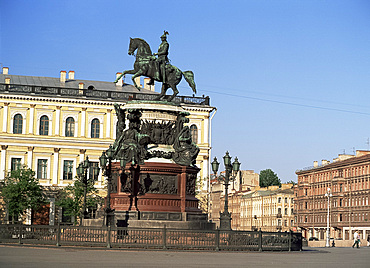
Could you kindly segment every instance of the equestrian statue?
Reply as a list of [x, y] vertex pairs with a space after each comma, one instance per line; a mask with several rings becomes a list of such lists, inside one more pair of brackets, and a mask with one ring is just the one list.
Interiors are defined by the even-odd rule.
[[[152, 54], [150, 47], [146, 41], [140, 38], [130, 38], [130, 42], [128, 52], [129, 55], [133, 55], [137, 56], [134, 65], [134, 69], [124, 71], [115, 81], [115, 83], [123, 76], [127, 74], [131, 74], [134, 85], [138, 90], [141, 90], [140, 85], [136, 85], [135, 78], [141, 76], [145, 76], [151, 78], [149, 85], [153, 85], [155, 81], [162, 82], [161, 94], [155, 100], [160, 100], [164, 98], [169, 87], [173, 90], [173, 95], [168, 98], [167, 101], [172, 101], [179, 92], [176, 87], [180, 82], [183, 76], [195, 94], [196, 92], [196, 86], [194, 80], [194, 75], [192, 71], [186, 71], [182, 72], [179, 68], [169, 63], [168, 55], [169, 51], [169, 46], [167, 39], [168, 32], [164, 30], [164, 33], [161, 37], [162, 42], [160, 45], [157, 53]], [[136, 55], [133, 53], [137, 50]]]

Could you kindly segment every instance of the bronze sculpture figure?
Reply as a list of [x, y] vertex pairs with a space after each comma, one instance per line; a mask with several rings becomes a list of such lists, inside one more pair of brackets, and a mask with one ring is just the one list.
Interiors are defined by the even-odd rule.
[[[180, 69], [173, 65], [169, 64], [168, 57], [168, 52], [169, 46], [166, 37], [169, 33], [165, 31], [165, 33], [161, 36], [162, 42], [157, 53], [152, 54], [150, 47], [146, 41], [140, 38], [130, 39], [128, 54], [133, 56], [136, 50], [136, 59], [134, 65], [134, 69], [130, 70], [126, 70], [114, 81], [116, 82], [123, 76], [127, 74], [132, 74], [132, 80], [135, 86], [138, 90], [142, 89], [135, 83], [135, 78], [141, 76], [146, 76], [150, 78], [155, 81], [162, 82], [161, 94], [155, 100], [161, 100], [165, 95], [169, 87], [173, 90], [173, 94], [166, 101], [172, 101], [179, 92], [176, 87], [180, 82], [183, 76], [195, 94], [196, 92], [196, 86], [194, 80], [194, 75], [192, 71], [186, 71], [182, 72]], [[154, 57], [158, 55], [158, 58]]]

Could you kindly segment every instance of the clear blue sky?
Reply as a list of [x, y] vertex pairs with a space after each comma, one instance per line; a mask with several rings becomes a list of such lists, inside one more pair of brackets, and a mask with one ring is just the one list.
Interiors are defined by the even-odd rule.
[[[210, 95], [212, 105], [218, 109], [212, 123], [212, 157], [217, 156], [221, 160], [226, 150], [230, 151], [231, 156], [238, 156], [243, 169], [252, 169], [257, 172], [270, 167], [283, 181], [296, 180], [295, 170], [310, 166], [314, 160], [331, 160], [341, 153], [352, 153], [354, 149], [368, 149], [367, 140], [370, 136], [370, 1], [351, 0], [269, 1], [185, 1], [102, 1], [52, 1], [0, 0], [0, 30], [1, 34], [0, 63], [10, 68], [10, 74], [58, 77], [60, 70], [75, 70], [76, 78], [96, 80], [114, 81], [116, 72], [132, 68], [134, 58], [127, 54], [129, 37], [141, 37], [151, 45], [153, 52], [157, 50], [163, 30], [168, 30], [171, 62], [182, 70], [194, 70], [199, 95]], [[191, 89], [183, 81], [179, 87], [181, 95], [192, 95]]]

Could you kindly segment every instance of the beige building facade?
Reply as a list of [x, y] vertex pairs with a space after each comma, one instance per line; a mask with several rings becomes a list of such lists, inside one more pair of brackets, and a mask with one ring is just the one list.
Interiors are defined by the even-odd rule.
[[[151, 100], [155, 96], [154, 87], [145, 86], [140, 92], [132, 86], [124, 83], [120, 79], [117, 83], [76, 79], [73, 71], [68, 72], [62, 71], [59, 77], [35, 77], [9, 74], [9, 68], [3, 68], [0, 81], [0, 181], [5, 179], [7, 172], [22, 165], [26, 165], [35, 171], [41, 184], [51, 190], [60, 188], [70, 184], [76, 179], [76, 166], [87, 157], [98, 166], [99, 156], [115, 141], [117, 118], [113, 104], [125, 105], [128, 100]], [[201, 149], [195, 164], [200, 168], [199, 179], [204, 181], [204, 187], [203, 192], [207, 190], [209, 171], [210, 135], [210, 116], [214, 109], [210, 106], [208, 97], [176, 97], [176, 102], [184, 109], [190, 113], [188, 124], [191, 130], [193, 140]], [[95, 181], [95, 185], [104, 197], [106, 184], [105, 179], [100, 172], [100, 175], [90, 174]], [[53, 197], [50, 197], [50, 207], [49, 224], [54, 224], [55, 216], [59, 210], [55, 206]]]

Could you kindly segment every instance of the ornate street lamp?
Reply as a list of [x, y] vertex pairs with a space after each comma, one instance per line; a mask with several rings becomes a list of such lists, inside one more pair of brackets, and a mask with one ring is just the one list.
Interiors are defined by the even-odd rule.
[[86, 203], [87, 187], [90, 180], [89, 176], [88, 175], [88, 171], [91, 167], [94, 169], [93, 170], [93, 174], [95, 175], [99, 174], [99, 167], [94, 166], [92, 167], [92, 166], [92, 162], [89, 161], [88, 156], [87, 156], [85, 160], [80, 163], [77, 168], [77, 175], [80, 179], [84, 187], [84, 193], [83, 208], [83, 212], [82, 219], [86, 219], [87, 217]]
[[103, 171], [104, 171], [103, 175], [107, 177], [107, 201], [105, 210], [106, 218], [106, 226], [112, 225], [111, 224], [111, 216], [113, 211], [114, 213], [114, 209], [111, 209], [111, 198], [110, 200], [111, 194], [111, 184], [112, 176], [111, 172], [113, 156], [114, 153], [111, 144], [107, 150], [108, 151], [103, 151], [102, 154], [99, 159], [100, 159], [100, 165]]
[[225, 155], [224, 158], [223, 156], [225, 171], [225, 176], [221, 175], [217, 177], [218, 167], [219, 169], [219, 161], [218, 163], [216, 156], [214, 159], [212, 163], [211, 162], [212, 168], [212, 169], [218, 181], [222, 182], [224, 183], [225, 191], [225, 198], [224, 211], [221, 213], [220, 211], [220, 230], [231, 230], [231, 214], [228, 210], [228, 190], [229, 182], [234, 179], [236, 175], [240, 168], [240, 163], [236, 156], [233, 163], [231, 163], [231, 158], [228, 151]]
[[326, 247], [330, 247], [330, 197], [332, 197], [331, 190], [330, 188], [327, 188], [327, 192], [324, 196], [328, 198], [327, 211], [327, 228], [326, 243]]

